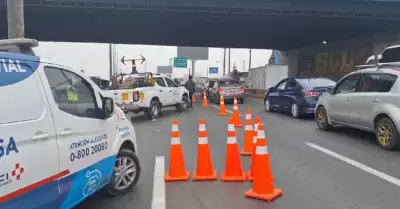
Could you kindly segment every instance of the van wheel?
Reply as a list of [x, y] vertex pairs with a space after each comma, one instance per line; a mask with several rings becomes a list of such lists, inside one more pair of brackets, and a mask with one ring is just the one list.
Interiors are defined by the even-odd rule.
[[123, 149], [119, 151], [114, 167], [114, 171], [110, 181], [106, 188], [107, 194], [114, 196], [126, 193], [130, 191], [136, 184], [139, 178], [141, 171], [140, 164], [138, 158], [134, 152], [127, 149]]
[[155, 99], [153, 99], [150, 104], [150, 106], [147, 110], [146, 113], [147, 117], [151, 120], [156, 119], [159, 117], [161, 109], [160, 106], [159, 102]]
[[178, 112], [180, 112], [188, 110], [190, 103], [190, 102], [187, 96], [183, 96], [182, 99], [181, 103], [176, 104], [176, 108]]
[[384, 117], [386, 118], [382, 118], [377, 122], [375, 127], [376, 137], [381, 147], [387, 150], [394, 150], [399, 148], [400, 144], [400, 142], [397, 128], [394, 124], [391, 119]]

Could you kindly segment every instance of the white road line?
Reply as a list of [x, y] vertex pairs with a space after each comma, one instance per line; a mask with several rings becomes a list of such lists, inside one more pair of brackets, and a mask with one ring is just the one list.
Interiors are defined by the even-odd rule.
[[[220, 109], [220, 107], [216, 105], [210, 105], [218, 109]], [[229, 112], [227, 113], [233, 114], [233, 112], [229, 110], [226, 110], [226, 112]]]
[[400, 187], [400, 180], [394, 177], [374, 169], [370, 167], [360, 163], [356, 161], [341, 155], [325, 148], [315, 144], [307, 142], [305, 142], [307, 145], [322, 152], [345, 162], [351, 165], [367, 172], [393, 184]]
[[165, 169], [164, 156], [156, 156], [155, 161], [154, 175], [153, 184], [152, 205], [151, 208], [154, 209], [166, 209], [166, 197], [164, 175]]

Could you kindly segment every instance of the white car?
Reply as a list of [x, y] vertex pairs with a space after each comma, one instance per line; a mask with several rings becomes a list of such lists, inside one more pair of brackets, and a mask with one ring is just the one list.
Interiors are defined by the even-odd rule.
[[[115, 106], [112, 99], [104, 96], [101, 91], [90, 79], [85, 77], [81, 72], [44, 58], [16, 53], [0, 52], [0, 183], [0, 209], [27, 209], [32, 208], [39, 209], [72, 208], [99, 190], [104, 188], [110, 195], [117, 195], [130, 191], [138, 180], [141, 168], [137, 155], [136, 133], [133, 126], [122, 110]], [[31, 40], [30, 44], [37, 45], [37, 41]], [[16, 44], [27, 40], [15, 40]], [[4, 42], [0, 40], [0, 49]]]
[[156, 74], [152, 77], [155, 81], [154, 85], [151, 86], [147, 85], [148, 73], [140, 73], [136, 74], [121, 74], [115, 77], [123, 77], [121, 80], [132, 79], [132, 85], [127, 89], [116, 87], [115, 80], [113, 81], [112, 85], [114, 85], [114, 90], [104, 91], [108, 96], [113, 98], [116, 103], [126, 112], [132, 112], [136, 114], [141, 112], [145, 112], [149, 119], [154, 119], [158, 118], [162, 108], [169, 107], [175, 107], [179, 111], [184, 111], [188, 110], [190, 102], [189, 93], [187, 89], [177, 84], [166, 76]]

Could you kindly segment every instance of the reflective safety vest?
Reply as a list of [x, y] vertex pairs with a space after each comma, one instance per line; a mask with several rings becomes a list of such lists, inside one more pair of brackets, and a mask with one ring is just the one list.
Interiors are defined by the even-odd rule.
[[78, 99], [78, 95], [76, 91], [72, 86], [68, 86], [66, 89], [67, 97], [68, 101], [78, 101], [79, 97]]

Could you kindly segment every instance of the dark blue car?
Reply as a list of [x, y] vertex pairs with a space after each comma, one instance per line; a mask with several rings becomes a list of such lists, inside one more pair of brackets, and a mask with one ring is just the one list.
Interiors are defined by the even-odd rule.
[[309, 114], [313, 114], [315, 106], [321, 93], [325, 92], [328, 87], [332, 87], [337, 83], [329, 78], [323, 77], [293, 77], [291, 78], [286, 78], [279, 82], [276, 86], [269, 88], [264, 98], [264, 107], [267, 112], [277, 111], [281, 111], [290, 112], [293, 117], [298, 118], [304, 115]]

